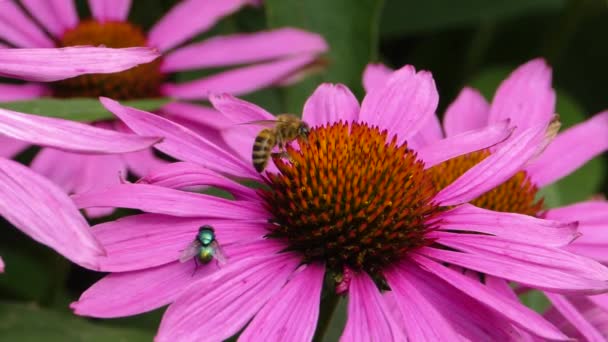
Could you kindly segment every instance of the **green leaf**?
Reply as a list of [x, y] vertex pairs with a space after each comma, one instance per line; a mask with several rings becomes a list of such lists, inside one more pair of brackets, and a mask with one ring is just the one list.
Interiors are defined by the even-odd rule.
[[528, 14], [533, 14], [547, 12], [555, 12], [563, 7], [565, 0], [496, 0], [492, 1], [482, 0], [462, 0], [458, 1], [448, 0], [427, 0], [423, 1], [393, 0], [388, 0], [382, 14], [381, 27], [382, 36], [391, 36], [424, 31], [428, 31], [458, 27], [476, 26], [481, 21], [491, 21], [516, 17]]
[[358, 95], [363, 94], [361, 78], [366, 64], [377, 59], [377, 53], [379, 16], [383, 1], [379, 0], [305, 0], [266, 0], [265, 5], [269, 28], [276, 28], [288, 26], [300, 28], [321, 34], [329, 44], [330, 49], [327, 55], [328, 64], [327, 69], [323, 74], [311, 77], [304, 81], [285, 89], [283, 93], [284, 98], [285, 112], [300, 113], [305, 100], [320, 82], [338, 82], [346, 84]]
[[[77, 121], [93, 121], [110, 119], [114, 118], [113, 114], [106, 110], [101, 104], [98, 99], [92, 98], [71, 98], [67, 99], [47, 98], [41, 98], [32, 100], [8, 102], [0, 103], [0, 108], [31, 114], [72, 120]], [[142, 110], [151, 111], [157, 109], [171, 101], [169, 98], [155, 98], [151, 99], [145, 99], [121, 101], [121, 104], [137, 108]]]
[[549, 301], [543, 293], [539, 291], [535, 290], [531, 290], [519, 296], [523, 304], [534, 310], [539, 313], [544, 313], [551, 305]]
[[76, 316], [42, 309], [34, 305], [2, 302], [0, 306], [0, 335], [3, 341], [37, 342], [41, 341], [52, 342], [56, 341], [67, 342], [78, 342], [85, 341], [89, 342], [124, 341], [134, 342], [143, 341], [152, 341], [153, 333], [140, 330], [104, 326], [100, 324], [95, 324]]

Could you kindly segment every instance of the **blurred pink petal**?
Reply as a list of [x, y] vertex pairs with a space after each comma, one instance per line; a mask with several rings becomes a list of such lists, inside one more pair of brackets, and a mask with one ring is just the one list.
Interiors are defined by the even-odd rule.
[[606, 340], [599, 331], [579, 312], [575, 306], [570, 303], [566, 297], [548, 292], [545, 294], [552, 304], [555, 309], [557, 310], [577, 329], [580, 334], [584, 336], [586, 341], [593, 342], [601, 342]]
[[373, 89], [382, 87], [389, 78], [394, 71], [383, 64], [379, 63], [375, 64], [368, 64], [365, 69], [363, 75], [363, 84], [365, 91], [369, 93]]
[[241, 67], [219, 73], [193, 81], [182, 83], [166, 83], [162, 85], [161, 92], [163, 95], [188, 100], [207, 100], [212, 93], [219, 93], [226, 92], [235, 95], [242, 95], [263, 88], [274, 85], [294, 74], [302, 68], [311, 63], [318, 57], [314, 54], [304, 54], [280, 60], [262, 63]]
[[166, 73], [187, 70], [235, 65], [260, 62], [281, 58], [305, 54], [320, 53], [328, 49], [327, 45], [320, 35], [293, 28], [284, 28], [274, 30], [214, 37], [201, 42], [188, 45], [167, 54], [163, 59], [161, 70]]
[[140, 151], [127, 153], [122, 154], [121, 156], [129, 171], [133, 173], [135, 176], [140, 177], [149, 173], [153, 169], [160, 167], [166, 164], [168, 162], [155, 156], [153, 149], [145, 149]]
[[438, 95], [434, 80], [429, 72], [423, 71], [416, 73], [414, 67], [408, 65], [393, 73], [385, 84], [381, 87], [372, 89], [365, 97], [362, 103], [359, 121], [378, 126], [382, 129], [387, 129], [389, 133], [389, 140], [394, 134], [398, 136], [399, 142], [403, 142], [418, 132], [428, 118], [433, 115], [438, 103]]
[[5, 158], [12, 158], [27, 148], [30, 144], [20, 141], [5, 137], [0, 135], [0, 157]]
[[590, 119], [566, 130], [558, 135], [541, 155], [541, 156], [530, 165], [527, 170], [535, 184], [540, 187], [548, 185], [564, 177], [578, 169], [588, 161], [600, 154], [608, 150], [608, 110], [595, 115]]
[[113, 21], [123, 21], [127, 18], [131, 5], [131, 0], [88, 0], [89, 5], [92, 15], [96, 20], [100, 22]]
[[148, 36], [149, 44], [160, 49], [162, 51], [166, 51], [177, 46], [198, 33], [205, 31], [211, 27], [221, 18], [234, 12], [247, 2], [243, 0], [201, 1], [199, 0], [185, 0], [176, 5], [161, 19], [151, 28]]
[[27, 83], [25, 84], [0, 84], [0, 101], [4, 102], [13, 101], [25, 100], [30, 99], [41, 97], [47, 94], [49, 90], [46, 86], [38, 84], [32, 83]]
[[5, 268], [5, 265], [1, 257], [0, 260], [0, 273], [4, 272]]
[[[4, 40], [18, 47], [29, 48], [37, 47], [38, 48], [45, 48], [54, 47], [54, 42], [29, 18], [25, 14], [19, 7], [18, 4], [12, 1], [0, 1], [0, 39]], [[40, 60], [41, 63], [49, 61]]]
[[173, 341], [177, 335], [183, 340], [224, 340], [238, 332], [270, 299], [279, 294], [281, 289], [297, 266], [299, 260], [291, 256], [284, 254], [271, 257], [264, 257], [250, 258], [240, 262], [230, 264], [203, 280], [193, 283], [169, 308], [164, 315], [155, 341]]
[[45, 29], [55, 37], [61, 37], [66, 30], [75, 27], [77, 24], [79, 19], [76, 10], [74, 1], [68, 0], [22, 0], [21, 2], [23, 5], [32, 15], [36, 19], [42, 24]]
[[78, 46], [79, 47], [20, 49], [0, 49], [0, 76], [36, 81], [50, 82], [86, 74], [97, 73], [112, 73], [129, 69], [140, 64], [151, 62], [159, 56], [158, 52], [149, 48], [138, 47], [118, 49], [114, 49], [102, 47], [92, 47]]
[[243, 333], [239, 337], [239, 341], [300, 341], [304, 342], [313, 340], [319, 312], [319, 305], [325, 270], [322, 266], [312, 264], [297, 272], [280, 291], [277, 295], [270, 299], [255, 316]]
[[323, 125], [327, 125], [335, 123], [341, 120], [344, 122], [356, 122], [359, 115], [359, 104], [357, 99], [347, 87], [341, 84], [336, 84], [324, 83], [317, 87], [313, 94], [309, 97], [304, 105], [302, 119], [312, 127]]
[[448, 107], [445, 113], [443, 126], [447, 136], [455, 135], [467, 131], [484, 127], [488, 124], [489, 104], [477, 90], [465, 86], [458, 96]]
[[67, 120], [39, 116], [0, 109], [0, 134], [34, 144], [58, 148], [66, 150], [94, 153], [116, 153], [137, 151], [149, 147], [161, 139], [120, 133], [114, 131], [98, 128], [85, 124]]
[[514, 70], [509, 77], [503, 81], [496, 91], [489, 112], [489, 122], [494, 122], [506, 119], [511, 119], [513, 124], [520, 129], [525, 129], [534, 125], [550, 122], [555, 112], [555, 93], [551, 86], [551, 69], [544, 60], [539, 58], [530, 61]]
[[105, 252], [93, 236], [86, 221], [66, 194], [51, 182], [22, 165], [0, 157], [0, 214], [12, 224], [35, 240], [54, 249], [65, 257], [82, 266], [92, 269], [98, 269], [97, 258]]

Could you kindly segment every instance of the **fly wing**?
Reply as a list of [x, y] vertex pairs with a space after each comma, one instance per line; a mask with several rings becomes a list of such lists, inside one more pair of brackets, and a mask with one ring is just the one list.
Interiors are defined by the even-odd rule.
[[191, 259], [198, 254], [201, 245], [197, 240], [193, 241], [181, 252], [179, 260], [182, 264], [183, 263]]
[[216, 258], [218, 266], [222, 267], [223, 266], [227, 263], [227, 258], [225, 253], [222, 248], [217, 242], [218, 241], [215, 241], [211, 244], [214, 249], [214, 257]]

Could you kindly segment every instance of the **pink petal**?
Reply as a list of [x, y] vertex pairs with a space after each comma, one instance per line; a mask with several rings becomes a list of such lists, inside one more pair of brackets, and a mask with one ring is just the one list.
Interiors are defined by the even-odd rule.
[[316, 54], [303, 54], [294, 57], [242, 67], [231, 70], [218, 73], [208, 77], [184, 83], [172, 84], [174, 83], [165, 83], [161, 89], [161, 93], [166, 96], [176, 97], [180, 99], [197, 100], [204, 100], [208, 98], [211, 93], [219, 93], [226, 92], [235, 95], [241, 95], [276, 84], [285, 79], [291, 76], [299, 70], [313, 62], [316, 58]]
[[325, 271], [324, 267], [315, 265], [308, 265], [302, 270], [296, 273], [279, 292], [266, 303], [239, 337], [239, 341], [312, 341], [317, 323], [321, 290]]
[[422, 148], [428, 145], [435, 143], [440, 140], [444, 139], [444, 134], [442, 129], [441, 124], [437, 115], [434, 115], [429, 117], [416, 134], [408, 139], [407, 142], [409, 147], [417, 151]]
[[535, 184], [540, 187], [545, 186], [569, 174], [577, 169], [596, 156], [608, 150], [608, 111], [604, 111], [596, 115], [592, 118], [584, 122], [566, 130], [557, 136], [538, 159], [533, 162], [527, 170]]
[[455, 205], [473, 200], [484, 193], [494, 188], [508, 179], [521, 169], [530, 159], [536, 155], [546, 139], [547, 125], [539, 125], [517, 132], [496, 151], [479, 163], [467, 171], [459, 178], [438, 193], [435, 197], [435, 201], [445, 206]]
[[67, 29], [75, 27], [78, 22], [78, 16], [76, 10], [74, 1], [58, 0], [22, 0], [21, 2], [33, 17], [41, 23], [47, 31], [51, 33], [55, 37], [61, 37]]
[[601, 342], [606, 340], [599, 331], [578, 311], [576, 307], [563, 296], [547, 292], [545, 294], [552, 304], [554, 308], [568, 320], [585, 338], [588, 341]]
[[395, 71], [382, 64], [378, 63], [376, 64], [368, 64], [365, 69], [363, 75], [363, 85], [366, 92], [370, 92], [372, 89], [381, 87], [387, 82], [391, 74]]
[[149, 311], [168, 304], [175, 300], [187, 286], [217, 270], [216, 266], [212, 263], [198, 267], [195, 273], [193, 266], [189, 263], [174, 262], [166, 265], [133, 272], [113, 273], [106, 276], [93, 285], [82, 294], [78, 301], [74, 302], [70, 305], [76, 315], [104, 318], [122, 317], [134, 315]]
[[[235, 242], [244, 241], [248, 243], [262, 238], [267, 232], [263, 223], [259, 223], [236, 220], [223, 220], [204, 218], [184, 218], [155, 214], [143, 214], [129, 216], [93, 227], [93, 233], [106, 250], [106, 256], [99, 259], [100, 270], [107, 272], [123, 272], [154, 267], [177, 261], [180, 257], [182, 251], [194, 240], [199, 228], [203, 225], [211, 225], [215, 230], [218, 242], [224, 247]], [[194, 259], [190, 264], [194, 269]], [[154, 252], [150, 253], [152, 247]]]
[[403, 326], [408, 339], [412, 341], [441, 341], [460, 340], [460, 336], [451, 325], [449, 321], [433, 303], [434, 299], [426, 297], [423, 289], [418, 288], [415, 280], [409, 280], [416, 275], [401, 268], [395, 268], [385, 273], [386, 278], [392, 290], [393, 297], [390, 297], [394, 300], [402, 318], [400, 322]]
[[125, 21], [128, 15], [131, 5], [131, 0], [88, 0], [90, 9], [93, 17], [99, 22], [112, 21]]
[[34, 144], [54, 147], [67, 150], [91, 153], [117, 153], [137, 151], [148, 147], [159, 141], [159, 138], [137, 136], [130, 134], [124, 134], [109, 130], [98, 128], [85, 124], [72, 121], [45, 117], [21, 113], [8, 110], [0, 109], [0, 134]]
[[574, 217], [567, 220], [548, 220], [536, 218], [531, 216], [512, 213], [497, 212], [476, 207], [469, 204], [464, 204], [442, 213], [435, 218], [439, 223], [439, 229], [445, 231], [452, 231], [475, 232], [495, 235], [503, 239], [537, 244], [550, 247], [560, 247], [568, 244], [580, 235], [577, 231], [577, 222], [573, 222]]
[[155, 339], [157, 342], [174, 341], [176, 336], [185, 341], [209, 340], [210, 341], [223, 340], [233, 335], [241, 329], [270, 299], [279, 294], [281, 289], [298, 264], [299, 260], [287, 254], [252, 258], [228, 265], [209, 277], [193, 284], [169, 307], [164, 316]]
[[0, 273], [3, 273], [5, 269], [5, 265], [1, 257], [0, 260]]
[[93, 269], [97, 269], [97, 258], [105, 252], [91, 233], [87, 223], [70, 199], [64, 192], [52, 183], [24, 166], [10, 160], [0, 158], [0, 214], [13, 225], [35, 240], [54, 249], [65, 257], [82, 266]]
[[168, 162], [155, 156], [153, 149], [146, 149], [140, 151], [122, 154], [121, 156], [129, 171], [133, 173], [135, 176], [140, 177], [149, 173], [153, 169], [161, 167]]
[[176, 189], [183, 189], [195, 186], [213, 186], [227, 191], [234, 195], [237, 200], [250, 200], [252, 201], [259, 200], [259, 197], [253, 189], [240, 184], [229, 179], [213, 171], [195, 164], [186, 162], [179, 162], [164, 165], [159, 168], [152, 170], [149, 174], [138, 181], [138, 183], [149, 184]]
[[191, 123], [192, 125], [208, 127], [214, 129], [220, 129], [226, 125], [221, 114], [213, 108], [196, 104], [181, 102], [171, 102], [161, 108], [161, 112], [168, 118], [173, 121], [186, 121]]
[[[540, 315], [524, 306], [520, 302], [512, 300], [489, 288], [484, 286], [480, 283], [462, 275], [446, 267], [419, 255], [413, 255], [414, 260], [425, 269], [446, 281], [458, 289], [493, 309], [497, 313], [512, 321], [516, 325], [525, 330], [542, 338], [548, 339], [561, 340], [568, 338], [552, 325], [543, 319]], [[426, 255], [426, 251], [421, 253]]]
[[560, 208], [549, 209], [545, 215], [548, 218], [564, 221], [577, 219], [579, 225], [579, 232], [583, 235], [574, 242], [575, 245], [581, 244], [592, 244], [608, 246], [608, 201], [593, 201], [583, 202]]
[[25, 14], [14, 1], [2, 1], [0, 4], [0, 39], [7, 41], [19, 47], [25, 47], [30, 48], [34, 47], [39, 48], [53, 47], [55, 45], [51, 39], [45, 35], [43, 31], [29, 18]]
[[252, 219], [268, 219], [268, 213], [261, 207], [261, 203], [249, 201], [238, 201], [226, 200], [218, 197], [175, 190], [158, 186], [143, 184], [131, 184], [127, 183], [109, 187], [103, 190], [96, 191], [73, 195], [73, 199], [79, 208], [96, 207], [119, 207], [137, 209], [152, 213], [157, 213], [185, 217], [200, 217], [234, 219], [246, 217]]
[[439, 260], [518, 282], [536, 288], [559, 293], [586, 294], [595, 294], [606, 291], [608, 287], [608, 269], [593, 260], [570, 253], [559, 248], [547, 247], [511, 240], [505, 240], [492, 236], [472, 234], [454, 234], [443, 232], [434, 235], [438, 243], [462, 251], [458, 252], [424, 247], [421, 253]]
[[423, 71], [416, 73], [413, 66], [407, 65], [392, 74], [387, 82], [382, 87], [370, 89], [362, 103], [359, 121], [388, 130], [390, 136], [397, 135], [400, 143], [417, 133], [429, 117], [434, 115], [438, 102], [438, 95], [434, 80], [429, 72]]
[[551, 86], [551, 69], [543, 59], [538, 58], [530, 61], [519, 67], [505, 80], [499, 86], [493, 99], [489, 113], [489, 122], [494, 122], [507, 119], [511, 119], [513, 124], [520, 129], [525, 129], [540, 124], [546, 124], [550, 122], [555, 112], [555, 93]]
[[283, 28], [274, 30], [253, 33], [214, 37], [199, 43], [191, 44], [176, 50], [163, 57], [162, 71], [166, 73], [193, 69], [208, 68], [259, 62], [302, 54], [321, 53], [328, 48], [322, 36], [295, 28]]
[[324, 125], [326, 126], [340, 121], [349, 123], [357, 120], [359, 113], [359, 104], [356, 98], [349, 89], [345, 85], [324, 83], [319, 86], [315, 91], [307, 100], [304, 106], [303, 111], [302, 118], [312, 127]]
[[47, 87], [43, 85], [31, 83], [27, 83], [25, 84], [0, 84], [0, 101], [4, 102], [24, 100], [36, 98], [46, 95], [49, 91]]
[[511, 135], [512, 131], [509, 127], [509, 121], [504, 121], [487, 126], [482, 128], [464, 132], [436, 141], [417, 150], [418, 154], [424, 162], [425, 168], [429, 168], [449, 159], [462, 155], [487, 148], [503, 141]]
[[12, 158], [21, 152], [29, 146], [29, 144], [16, 140], [4, 137], [5, 136], [0, 136], [0, 157], [5, 158]]
[[200, 32], [207, 30], [223, 17], [228, 15], [236, 11], [247, 2], [243, 0], [201, 1], [199, 0], [185, 0], [176, 5], [161, 19], [150, 29], [148, 37], [149, 44], [158, 48], [162, 51], [168, 50], [180, 44]]
[[62, 189], [67, 193], [72, 193], [78, 182], [77, 175], [79, 175], [81, 162], [80, 158], [83, 154], [70, 153], [52, 148], [42, 148], [36, 155], [32, 161], [30, 166], [32, 170], [44, 176]]
[[488, 124], [489, 104], [481, 94], [473, 88], [465, 87], [454, 101], [450, 104], [446, 110], [444, 118], [444, 128], [447, 136], [455, 135], [467, 131], [484, 127]]
[[345, 342], [350, 341], [406, 341], [402, 328], [397, 323], [395, 319], [390, 313], [377, 287], [370, 277], [365, 273], [354, 273], [350, 284], [348, 305], [347, 322], [340, 340]]
[[156, 115], [133, 108], [121, 105], [117, 102], [107, 98], [101, 98], [101, 102], [106, 108], [117, 116], [134, 131], [141, 135], [153, 134], [165, 137], [163, 141], [155, 146], [159, 150], [175, 158], [199, 164], [221, 172], [225, 172], [233, 175], [258, 177], [253, 168], [226, 151], [186, 128]]
[[119, 49], [115, 49], [100, 47], [91, 47], [77, 46], [77, 47], [34, 49], [0, 49], [0, 76], [36, 81], [50, 82], [86, 74], [97, 73], [112, 73], [129, 69], [140, 64], [148, 63], [159, 56], [158, 52], [149, 48], [139, 47]]

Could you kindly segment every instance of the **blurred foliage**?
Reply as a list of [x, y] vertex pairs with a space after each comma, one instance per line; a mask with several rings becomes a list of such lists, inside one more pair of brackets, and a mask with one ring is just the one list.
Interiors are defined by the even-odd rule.
[[[224, 18], [211, 30], [196, 37], [198, 41], [214, 35], [292, 26], [323, 34], [332, 49], [323, 58], [324, 69], [299, 83], [285, 87], [260, 91], [244, 97], [275, 113], [288, 112], [299, 113], [307, 97], [320, 82], [339, 82], [348, 85], [361, 100], [364, 94], [361, 84], [361, 73], [368, 62], [383, 62], [394, 68], [407, 64], [432, 71], [439, 89], [441, 114], [464, 85], [475, 86], [490, 100], [498, 83], [515, 67], [532, 58], [540, 56], [546, 58], [554, 69], [554, 85], [558, 92], [558, 110], [566, 128], [608, 107], [605, 84], [608, 73], [608, 45], [604, 43], [608, 28], [608, 6], [605, 0], [422, 0], [266, 0], [264, 7], [244, 9], [235, 15]], [[0, 232], [0, 252], [6, 263], [6, 271], [0, 278], [0, 339], [11, 341], [115, 341], [151, 341], [164, 309], [129, 318], [106, 320], [90, 320], [69, 315], [68, 304], [78, 298], [79, 294], [103, 275], [71, 265], [46, 247], [38, 245], [3, 221]], [[557, 206], [589, 198], [603, 186], [608, 191], [606, 158], [599, 157], [568, 177], [542, 190], [549, 206]], [[84, 121], [110, 117], [96, 101], [76, 99], [60, 103], [46, 100], [4, 104], [0, 107]], [[129, 18], [147, 30], [177, 1], [171, 0], [134, 1]], [[346, 300], [341, 300], [324, 340], [337, 340], [344, 322]], [[540, 311], [547, 307], [546, 299], [536, 292], [523, 296], [525, 303]], [[181, 72], [176, 81], [195, 79], [211, 71]], [[87, 1], [79, 0], [77, 4], [82, 18], [89, 15]], [[150, 111], [161, 104], [145, 102], [139, 107]]]

